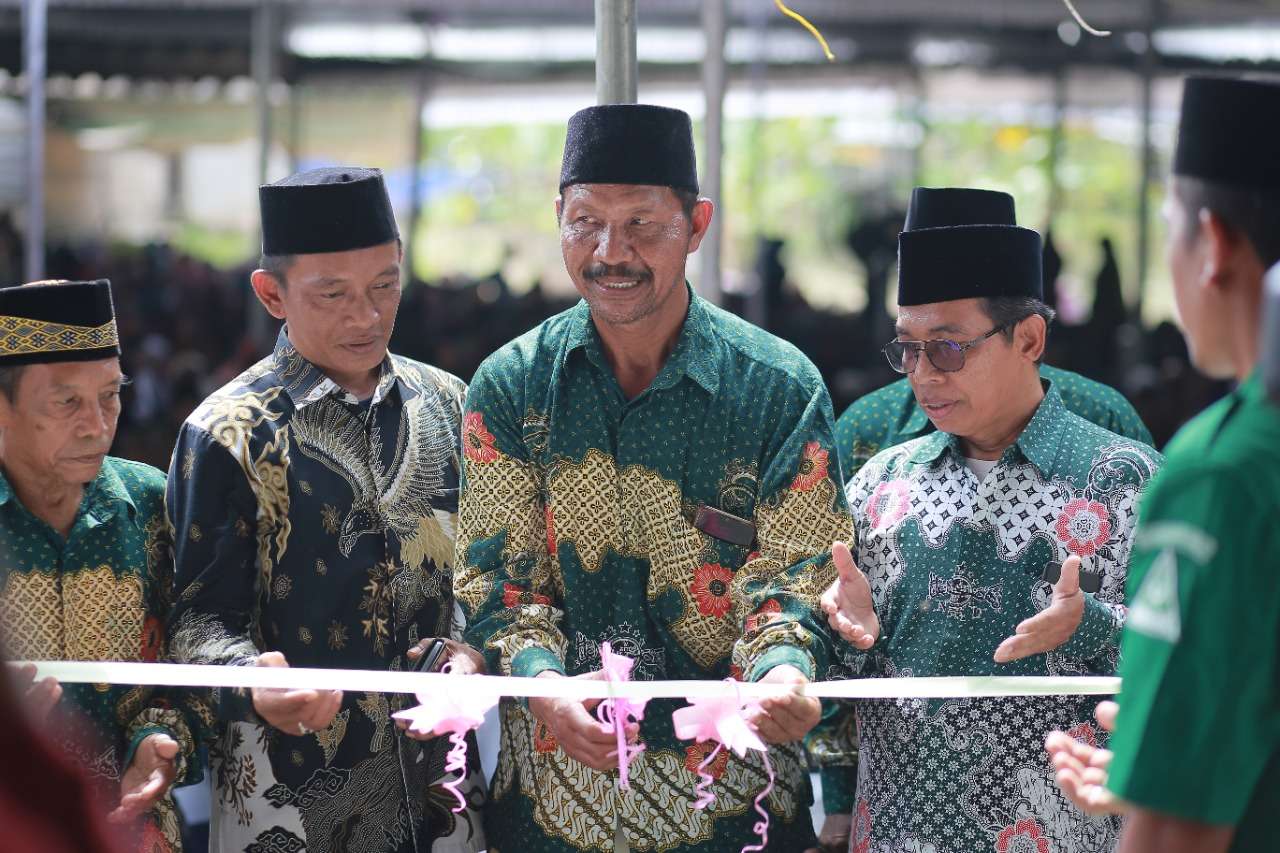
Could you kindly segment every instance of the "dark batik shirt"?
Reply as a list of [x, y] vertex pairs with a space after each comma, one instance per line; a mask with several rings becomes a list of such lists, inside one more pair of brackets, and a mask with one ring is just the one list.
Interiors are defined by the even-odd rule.
[[[188, 663], [251, 665], [260, 651], [280, 650], [291, 666], [405, 670], [407, 650], [423, 638], [455, 633], [451, 572], [459, 474], [458, 437], [465, 386], [436, 368], [389, 355], [373, 397], [362, 404], [297, 353], [282, 330], [274, 353], [210, 397], [188, 419], [180, 433], [169, 475], [168, 506], [175, 538], [179, 598], [171, 628], [175, 656]], [[214, 796], [212, 835], [214, 850], [407, 851], [484, 849], [478, 821], [472, 811], [451, 815], [452, 796], [442, 788], [445, 738], [421, 745], [399, 733], [390, 717], [409, 697], [376, 693], [347, 693], [332, 725], [304, 736], [283, 733], [259, 720], [246, 693], [218, 692], [219, 735], [211, 750]], [[478, 774], [472, 774], [470, 795], [482, 799]]]
[[[585, 302], [551, 319], [489, 357], [471, 385], [464, 425], [465, 483], [459, 526], [456, 589], [471, 622], [467, 638], [487, 654], [491, 671], [527, 676], [549, 669], [573, 675], [599, 669], [601, 642], [635, 659], [636, 679], [715, 679], [758, 675], [779, 662], [813, 672], [826, 670], [825, 631], [812, 616], [816, 595], [835, 578], [828, 551], [833, 540], [849, 538], [851, 528], [832, 458], [832, 416], [828, 395], [815, 368], [796, 349], [693, 296], [675, 348], [647, 390], [628, 401], [614, 378]], [[597, 772], [569, 758], [520, 702], [503, 702], [501, 755], [486, 823], [493, 852], [612, 850], [617, 826], [634, 851], [737, 851], [754, 840], [752, 800], [767, 784], [759, 753], [720, 759], [711, 766], [717, 803], [705, 810], [692, 809], [697, 766], [709, 748], [675, 739], [670, 715], [683, 701], [650, 701], [640, 731], [646, 749], [630, 767], [630, 793], [617, 790], [615, 773]], [[813, 840], [807, 770], [797, 744], [770, 750], [779, 783], [769, 799], [771, 849], [803, 851]], [[743, 546], [710, 536], [694, 524], [701, 504], [754, 522], [757, 541]]]
[[[26, 660], [153, 661], [165, 659], [164, 626], [173, 591], [173, 561], [164, 514], [164, 474], [149, 466], [107, 456], [97, 477], [87, 486], [71, 530], [66, 538], [25, 509], [5, 478], [0, 474], [0, 635], [10, 658]], [[208, 707], [188, 692], [121, 685], [65, 684], [63, 696], [48, 725], [49, 734], [93, 777], [112, 806], [119, 796], [119, 781], [142, 740], [155, 733], [168, 735], [179, 743], [178, 784], [201, 779], [200, 735], [208, 721]], [[133, 831], [139, 851], [180, 850], [180, 829], [171, 798], [165, 797]]]

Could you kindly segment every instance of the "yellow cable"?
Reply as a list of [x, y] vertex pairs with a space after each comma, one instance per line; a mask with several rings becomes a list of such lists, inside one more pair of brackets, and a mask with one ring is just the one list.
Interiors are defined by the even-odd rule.
[[827, 42], [818, 29], [809, 22], [806, 18], [790, 9], [780, 0], [775, 0], [775, 4], [782, 13], [796, 21], [806, 29], [820, 44], [828, 61], [835, 61], [835, 57], [830, 48]]

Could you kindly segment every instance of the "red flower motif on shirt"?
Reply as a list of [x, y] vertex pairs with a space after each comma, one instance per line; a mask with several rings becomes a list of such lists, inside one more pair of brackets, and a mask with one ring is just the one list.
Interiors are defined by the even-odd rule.
[[149, 817], [144, 821], [142, 835], [138, 849], [151, 853], [171, 853], [173, 847], [164, 834], [156, 820]]
[[867, 513], [874, 529], [890, 528], [906, 516], [909, 506], [910, 486], [906, 480], [892, 480], [879, 483], [867, 504]]
[[732, 663], [729, 668], [729, 678], [735, 681], [745, 681], [744, 672], [741, 666]]
[[790, 488], [795, 491], [810, 491], [828, 476], [829, 453], [818, 442], [814, 441], [805, 445], [797, 476], [793, 481]]
[[772, 621], [775, 616], [781, 613], [782, 608], [779, 602], [774, 599], [768, 599], [747, 619], [745, 627], [748, 632], [753, 631]]
[[[686, 749], [686, 756], [685, 767], [691, 773], [697, 776], [699, 766], [715, 748], [717, 744], [709, 742], [691, 744]], [[713, 761], [706, 767], [705, 772], [714, 779], [719, 779], [723, 774], [727, 766], [729, 758], [729, 749], [722, 749]]]
[[722, 618], [728, 613], [731, 607], [731, 601], [729, 595], [733, 574], [730, 570], [720, 564], [704, 563], [695, 573], [689, 588], [697, 604], [701, 615]]
[[503, 604], [507, 607], [516, 607], [527, 604], [549, 605], [551, 603], [549, 597], [539, 594], [535, 594], [510, 583], [503, 583]]
[[1090, 723], [1082, 723], [1073, 727], [1066, 732], [1068, 736], [1091, 747], [1098, 747], [1096, 731]]
[[462, 441], [465, 456], [473, 462], [480, 464], [488, 464], [497, 460], [498, 452], [495, 447], [495, 439], [485, 426], [482, 412], [467, 412], [464, 417], [462, 432]]
[[544, 505], [544, 512], [546, 536], [547, 545], [549, 554], [554, 555], [557, 553], [557, 546], [558, 542], [556, 533], [556, 529], [553, 512], [549, 505]]
[[1050, 853], [1049, 838], [1044, 836], [1042, 826], [1033, 818], [1025, 818], [1001, 830], [997, 837], [996, 844], [997, 853]]
[[163, 623], [157, 616], [147, 616], [142, 629], [140, 653], [140, 661], [157, 661], [163, 642]]
[[558, 749], [558, 741], [544, 723], [538, 721], [535, 725], [533, 741], [536, 752], [544, 754], [554, 752]]
[[1082, 497], [1069, 502], [1064, 508], [1056, 523], [1056, 534], [1071, 553], [1081, 556], [1093, 556], [1099, 548], [1111, 538], [1111, 527], [1107, 508], [1101, 503], [1089, 501]]
[[869, 853], [871, 842], [871, 832], [872, 828], [869, 808], [866, 801], [859, 799], [855, 810], [852, 831], [852, 839], [851, 853]]

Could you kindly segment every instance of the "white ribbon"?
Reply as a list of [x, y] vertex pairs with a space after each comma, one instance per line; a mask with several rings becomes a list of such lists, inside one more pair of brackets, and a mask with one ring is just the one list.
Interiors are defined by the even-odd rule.
[[[169, 664], [134, 662], [32, 661], [13, 665], [34, 664], [39, 678], [52, 677], [64, 683], [116, 684], [150, 686], [309, 689], [408, 694], [472, 689], [506, 697], [553, 697], [577, 700], [619, 698], [634, 700], [709, 698], [738, 695], [744, 698], [761, 699], [785, 695], [798, 689], [790, 685], [702, 680], [675, 680], [614, 682], [569, 678], [529, 678], [365, 670]], [[1036, 677], [964, 676], [960, 677], [876, 678], [812, 682], [797, 688], [805, 695], [822, 698], [859, 699], [913, 698], [930, 699], [1066, 695], [1110, 695], [1120, 693], [1121, 681], [1118, 677]]]

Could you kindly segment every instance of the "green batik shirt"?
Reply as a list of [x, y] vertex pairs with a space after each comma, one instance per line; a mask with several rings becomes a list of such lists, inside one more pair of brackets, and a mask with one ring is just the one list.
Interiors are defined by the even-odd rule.
[[[916, 401], [908, 379], [904, 378], [864, 396], [850, 405], [838, 419], [835, 432], [839, 459], [844, 479], [847, 483], [868, 459], [880, 451], [932, 432], [936, 429]], [[821, 777], [824, 806], [827, 814], [849, 814], [853, 806], [853, 781], [855, 777], [857, 742], [852, 711], [845, 703], [824, 702], [824, 721], [805, 739], [812, 761], [822, 768]], [[1069, 371], [1042, 364], [1040, 374], [1055, 385], [1066, 409], [1111, 432], [1151, 446], [1154, 440], [1133, 407], [1124, 396], [1113, 388]]]
[[1267, 401], [1258, 375], [1188, 424], [1169, 444], [1167, 464], [1145, 495], [1130, 579], [1131, 609], [1123, 640], [1122, 690], [1108, 787], [1124, 800], [1146, 809], [1190, 821], [1236, 827], [1231, 853], [1260, 853], [1277, 849], [1275, 821], [1280, 805], [1280, 543], [1280, 407]]
[[[959, 438], [939, 431], [874, 456], [847, 487], [857, 535], [855, 560], [869, 578], [882, 635], [870, 651], [862, 653], [843, 643], [845, 662], [854, 675], [869, 677], [1114, 675], [1124, 614], [1124, 585], [1140, 492], [1161, 461], [1152, 448], [1109, 432], [1067, 411], [1051, 383], [1039, 408], [1017, 440], [981, 481], [965, 463]], [[860, 746], [852, 844], [855, 850], [928, 850], [944, 853], [1037, 850], [1111, 851], [1118, 838], [1119, 820], [1087, 818], [1059, 793], [1043, 744], [1045, 733], [1056, 728], [1097, 744], [1103, 740], [1091, 721], [1097, 697], [1057, 696], [945, 700], [855, 700]], [[1082, 620], [1068, 641], [1051, 652], [1001, 665], [993, 661], [994, 650], [1025, 620], [1048, 606], [1053, 592], [1043, 576], [1073, 554], [1081, 557], [1081, 571], [1101, 575], [1098, 594], [1086, 593]]]
[[[828, 669], [827, 634], [814, 618], [815, 597], [836, 577], [828, 553], [833, 540], [849, 538], [851, 526], [832, 460], [832, 412], [817, 369], [792, 346], [691, 295], [691, 305], [674, 349], [648, 390], [628, 401], [613, 375], [585, 302], [557, 316], [502, 348], [482, 365], [470, 387], [463, 429], [464, 465], [455, 589], [469, 619], [468, 641], [485, 651], [491, 671], [528, 677], [549, 669], [572, 675], [599, 670], [601, 642], [636, 660], [633, 676], [639, 680], [753, 678], [784, 662], [811, 674]], [[485, 824], [493, 853], [612, 850], [617, 826], [635, 851], [735, 851], [754, 841], [752, 801], [768, 781], [758, 752], [713, 762], [715, 805], [694, 810], [695, 769], [710, 749], [675, 739], [670, 716], [684, 701], [648, 702], [639, 736], [647, 749], [630, 765], [630, 793], [617, 790], [615, 773], [597, 772], [567, 757], [521, 702], [502, 703], [501, 752]], [[795, 744], [769, 751], [778, 784], [768, 800], [771, 850], [801, 851], [814, 841], [809, 811], [811, 796], [802, 750]], [[693, 522], [703, 504], [754, 523], [756, 541], [742, 546], [704, 533]]]
[[[65, 538], [22, 506], [6, 479], [0, 474], [0, 632], [8, 657], [25, 660], [152, 661], [165, 659], [164, 624], [170, 609], [173, 584], [172, 550], [164, 516], [164, 475], [153, 467], [107, 456], [97, 477], [87, 486], [71, 531]], [[108, 802], [118, 801], [120, 780], [141, 740], [155, 732], [179, 742], [178, 785], [201, 779], [200, 742], [209, 718], [209, 708], [184, 691], [122, 685], [64, 684], [63, 697], [45, 727], [100, 787]], [[134, 828], [132, 848], [149, 852], [181, 849], [180, 830], [171, 798], [167, 796]]]

